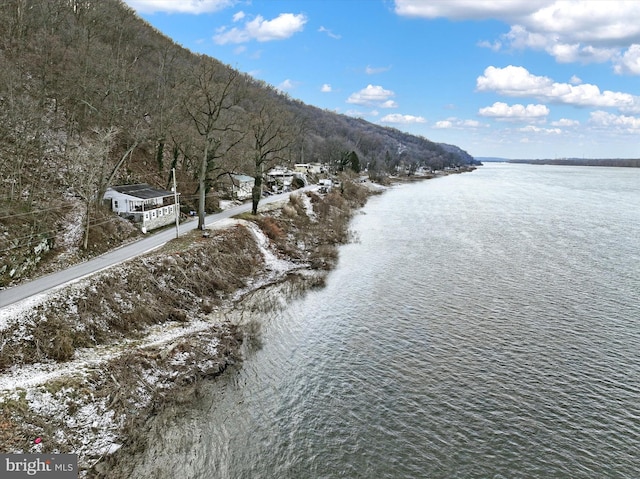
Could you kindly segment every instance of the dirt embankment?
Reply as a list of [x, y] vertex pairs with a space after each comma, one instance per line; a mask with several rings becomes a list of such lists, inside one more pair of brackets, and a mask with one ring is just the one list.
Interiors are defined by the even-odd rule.
[[145, 447], [145, 440], [138, 432], [141, 424], [168, 405], [190, 400], [200, 381], [220, 375], [228, 366], [242, 362], [241, 345], [256, 336], [257, 326], [249, 320], [252, 311], [276, 307], [266, 299], [250, 300], [251, 293], [272, 284], [286, 284], [292, 295], [323, 284], [325, 272], [335, 266], [338, 245], [349, 240], [348, 224], [353, 211], [364, 203], [371, 192], [362, 186], [345, 182], [342, 188], [323, 196], [312, 193], [293, 195], [288, 203], [255, 216], [246, 215], [212, 231], [208, 239], [195, 232], [172, 242], [154, 252], [64, 288], [0, 320], [0, 451], [8, 453], [78, 453], [82, 477], [113, 477], [119, 449], [127, 455]]

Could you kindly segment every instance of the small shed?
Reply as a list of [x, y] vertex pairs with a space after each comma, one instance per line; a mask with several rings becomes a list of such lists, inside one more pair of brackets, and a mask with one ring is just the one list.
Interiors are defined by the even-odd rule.
[[139, 224], [143, 232], [151, 230], [168, 224], [175, 223], [177, 215], [179, 215], [179, 202], [174, 192], [153, 187], [148, 183], [116, 186], [108, 188], [104, 195], [103, 199], [115, 213]]

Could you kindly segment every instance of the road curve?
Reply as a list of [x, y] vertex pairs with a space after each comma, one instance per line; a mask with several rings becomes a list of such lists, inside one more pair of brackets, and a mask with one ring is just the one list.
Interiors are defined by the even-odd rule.
[[[0, 291], [0, 309], [37, 294], [56, 289], [66, 284], [128, 260], [165, 244], [176, 236], [175, 228], [149, 235], [137, 241], [110, 251], [92, 259], [72, 266], [64, 270], [47, 275], [17, 286]], [[205, 227], [219, 221], [251, 210], [251, 202], [236, 207], [230, 208], [219, 213], [208, 215], [205, 220]], [[264, 198], [260, 202], [260, 206], [287, 199], [290, 193], [285, 193]], [[197, 228], [197, 221], [191, 221], [180, 225], [180, 236]], [[303, 190], [313, 189], [313, 187], [308, 187]]]

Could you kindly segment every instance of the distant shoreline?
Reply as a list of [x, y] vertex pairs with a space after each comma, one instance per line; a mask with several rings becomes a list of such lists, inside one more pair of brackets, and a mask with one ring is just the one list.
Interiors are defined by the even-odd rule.
[[518, 159], [484, 158], [475, 158], [483, 162], [501, 162], [525, 164], [546, 165], [590, 166], [609, 167], [621, 167], [640, 168], [640, 159], [587, 159], [573, 158], [551, 159]]

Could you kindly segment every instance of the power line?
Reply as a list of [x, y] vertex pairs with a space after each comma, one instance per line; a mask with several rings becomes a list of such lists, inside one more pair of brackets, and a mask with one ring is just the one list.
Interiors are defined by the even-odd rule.
[[72, 209], [72, 206], [66, 205], [62, 205], [56, 207], [44, 208], [23, 213], [19, 213], [10, 215], [0, 216], [0, 219], [12, 218], [29, 215], [42, 212], [66, 208]]

